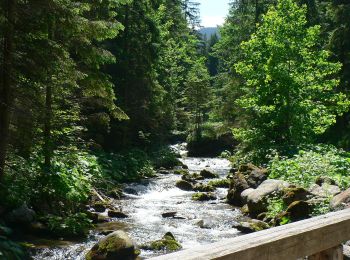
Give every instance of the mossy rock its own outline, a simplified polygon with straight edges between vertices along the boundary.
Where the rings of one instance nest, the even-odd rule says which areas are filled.
[[[171,252],[179,250],[182,248],[181,244],[177,241],[176,240],[173,234],[169,232],[167,232],[163,237],[162,239],[151,242],[149,245],[143,245],[141,248],[146,250],[161,251]]]
[[[216,200],[217,198],[214,194],[209,192],[210,193],[205,193],[199,192],[192,195],[192,200],[199,201],[203,201]]]
[[[301,187],[287,187],[289,188],[285,188],[283,191],[284,194],[282,198],[285,204],[288,205],[294,202],[294,201],[307,200],[308,196],[312,195],[305,189]]]
[[[140,253],[138,249],[136,249],[134,244],[127,234],[122,231],[116,231],[103,238],[96,244],[92,248],[86,255],[86,260],[110,260],[119,259],[128,260],[132,260],[136,259],[139,253]]]
[[[213,180],[208,183],[208,185],[210,185],[216,188],[229,188],[230,186],[230,180],[228,179],[222,179],[218,180]]]
[[[189,174],[189,171],[185,169],[176,169],[175,171],[174,169],[174,174],[179,175],[184,175]]]
[[[211,192],[215,191],[215,188],[212,186],[208,184],[209,185],[203,184],[197,184],[194,186],[194,190],[196,191],[203,192]]]
[[[297,221],[309,218],[311,213],[312,209],[311,205],[305,201],[295,201],[289,205],[286,211],[289,214],[291,221]]]
[[[97,212],[103,212],[107,209],[108,205],[106,203],[102,202],[98,201],[100,202],[96,202],[90,206]]]
[[[184,180],[180,180],[176,182],[176,187],[177,187],[182,190],[187,191],[192,191],[193,189],[193,185],[189,182]]]
[[[119,188],[115,188],[113,189],[108,192],[108,196],[115,199],[120,199],[123,195],[123,193],[121,189]]]
[[[210,179],[219,178],[219,175],[214,173],[207,169],[203,169],[200,173],[201,176],[206,179]]]
[[[238,223],[232,226],[241,232],[246,234],[261,231],[267,229],[270,227],[268,224],[262,221],[254,219],[252,219],[247,221]]]

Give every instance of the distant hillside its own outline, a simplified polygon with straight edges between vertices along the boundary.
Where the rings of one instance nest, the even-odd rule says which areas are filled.
[[[219,37],[219,28],[217,27],[206,27],[199,29],[199,31],[204,37],[205,35],[207,39],[211,37],[210,36],[216,33]]]

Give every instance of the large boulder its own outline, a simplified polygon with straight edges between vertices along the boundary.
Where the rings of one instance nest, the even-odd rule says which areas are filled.
[[[296,201],[305,201],[311,196],[313,196],[307,190],[301,187],[290,187],[283,190],[284,194],[282,198],[285,204],[288,205]]]
[[[242,201],[241,193],[245,190],[249,188],[249,186],[243,174],[239,172],[237,172],[237,173],[233,175],[230,186],[227,196],[227,201],[231,204],[237,206],[243,206],[244,204],[243,199]]]
[[[132,260],[136,259],[139,253],[139,250],[137,250],[133,242],[125,232],[121,231],[116,231],[103,238],[97,243],[93,246],[91,250],[86,254],[86,260],[112,260],[119,259],[128,260]]]
[[[36,215],[35,211],[31,209],[25,204],[24,204],[21,206],[11,211],[7,214],[5,218],[7,222],[11,224],[22,225],[28,225],[32,222],[33,222],[36,216]]]
[[[330,207],[333,209],[339,209],[347,207],[350,205],[350,188],[342,192],[334,197],[333,198],[330,202]]]
[[[321,186],[317,184],[314,184],[310,186],[309,190],[312,195],[319,197],[328,197],[332,196],[332,197],[340,193],[341,191],[341,190],[338,186],[331,184],[325,182],[325,183],[321,184],[323,185]]]
[[[268,172],[267,169],[261,168],[258,167],[251,164],[248,164],[247,166],[247,170],[243,173],[246,177],[247,182],[250,187],[253,188],[257,188],[260,184],[266,180],[268,176]]]
[[[193,189],[193,185],[189,182],[184,180],[180,180],[176,182],[176,187],[177,187],[182,190],[187,191],[192,191]]]
[[[253,216],[257,216],[259,214],[267,211],[267,199],[272,196],[281,194],[286,187],[287,189],[290,185],[286,182],[281,180],[269,180],[271,179],[264,181],[260,186],[255,189],[250,191],[247,195],[246,198],[250,214]]]

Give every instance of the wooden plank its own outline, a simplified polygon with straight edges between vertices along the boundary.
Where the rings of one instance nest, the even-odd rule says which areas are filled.
[[[313,218],[266,230],[246,235],[228,239],[218,242],[158,257],[152,258],[154,260],[204,260],[208,259],[229,260],[250,260],[254,259],[265,260],[293,260],[318,253],[337,246],[350,239],[350,209],[344,210]]]
[[[308,257],[308,260],[343,260],[343,247],[344,246],[340,245],[339,246],[331,248],[321,252]]]

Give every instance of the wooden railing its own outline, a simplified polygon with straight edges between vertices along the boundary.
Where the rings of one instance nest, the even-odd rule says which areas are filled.
[[[316,260],[326,259],[331,260],[338,260],[343,259],[342,243],[350,239],[350,209],[344,210],[317,217],[250,234],[236,237],[222,241],[185,250],[170,254],[152,258],[152,260],[205,260],[209,259],[232,260],[295,260],[308,256],[307,259]]]

